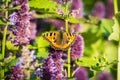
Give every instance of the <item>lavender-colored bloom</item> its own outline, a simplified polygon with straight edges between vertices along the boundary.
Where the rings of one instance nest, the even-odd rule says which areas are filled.
[[[83,4],[82,0],[74,0],[72,1],[71,10],[71,15],[76,18],[81,18],[83,16],[84,12],[83,10],[84,10]],[[71,24],[70,28],[72,32],[80,32],[81,30],[81,25],[79,24]],[[74,28],[73,29],[73,27],[74,27]]]
[[[63,63],[64,63],[62,59],[62,54],[63,52],[59,50],[55,50],[51,48],[49,49],[50,51],[49,50],[50,54],[48,58],[44,59],[43,64],[41,67],[36,70],[36,74],[43,80],[66,80],[66,78],[63,74]]]
[[[99,19],[101,19],[105,17],[105,7],[103,3],[104,2],[97,2],[94,7],[92,11],[92,15],[98,18]]]
[[[14,5],[24,5],[28,3],[28,0],[16,0],[14,3]]]
[[[22,49],[21,57],[18,58],[19,61],[16,63],[16,66],[18,66],[23,70],[22,73],[24,78],[29,78],[30,74],[28,70],[26,69],[30,69],[31,63],[36,57],[34,55],[34,51],[29,51],[24,45]],[[33,68],[34,68],[34,67],[33,66]]]
[[[23,69],[29,68],[31,62],[35,59],[34,53],[33,51],[31,55],[31,52],[24,46],[23,45],[21,56],[19,59],[19,62],[15,65],[18,65]],[[28,58],[28,56],[29,56],[29,57]]]
[[[82,31],[82,25],[78,24],[70,24],[70,28],[69,26],[71,33],[78,33]]]
[[[82,36],[78,35],[76,38],[75,42],[74,43],[72,47],[71,45],[71,58],[73,61],[79,59],[83,56],[84,42]]]
[[[98,74],[97,73],[97,77],[96,80],[114,80],[111,74],[106,71],[103,71]]]
[[[14,45],[18,46],[19,45],[24,45],[29,44],[30,38],[30,15],[28,11],[29,11],[29,9],[28,0],[21,0],[23,1],[18,0],[17,2],[16,0],[16,4],[21,5],[21,8],[9,16],[9,20],[10,20],[12,24],[16,26],[14,29],[12,29],[14,36],[15,37],[10,40],[14,43]]]
[[[74,75],[74,76],[76,79],[77,80],[88,80],[87,70],[85,68],[79,67],[76,71]]]
[[[114,15],[114,9],[113,0],[107,0],[106,9],[106,16],[107,18],[112,19]]]
[[[35,40],[37,31],[36,29],[37,25],[36,27],[36,22],[30,22],[30,31],[31,37],[30,35],[30,40]]]
[[[56,69],[53,59],[50,57],[46,59],[45,59],[41,68],[40,69],[40,74],[38,73],[39,74],[35,73],[39,76],[41,76],[39,77],[43,80],[53,80],[50,78],[57,76],[55,74],[57,70]],[[38,70],[39,72],[39,69]]]
[[[84,13],[83,12],[83,4],[82,0],[73,0],[71,7],[71,9],[72,15],[76,18],[81,18],[82,17]]]
[[[13,66],[11,72],[10,77],[9,75],[10,80],[22,80],[22,71],[21,67],[17,66]]]

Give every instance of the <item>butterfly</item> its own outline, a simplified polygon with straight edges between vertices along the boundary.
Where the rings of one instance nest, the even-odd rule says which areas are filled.
[[[51,47],[57,50],[63,50],[64,51],[68,49],[74,42],[76,38],[76,35],[71,33],[68,33],[64,31],[58,31],[54,32],[48,32],[43,34],[43,37],[50,42]]]

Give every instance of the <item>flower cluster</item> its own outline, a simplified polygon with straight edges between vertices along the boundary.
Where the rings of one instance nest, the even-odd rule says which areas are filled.
[[[12,79],[11,75],[12,76],[14,76],[15,80],[18,78],[17,77],[16,75],[20,75],[19,74],[24,75],[22,77],[20,76],[21,78],[25,77],[23,78],[29,78],[30,74],[29,75],[29,70],[27,69],[30,69],[31,65],[30,64],[35,58],[34,53],[32,50],[31,52],[24,46],[23,45],[21,57],[17,58],[20,60],[16,63],[16,65],[17,66],[13,67],[12,72],[10,75],[10,79]],[[18,70],[22,70],[20,71],[22,72],[18,73],[19,71]],[[33,66],[36,67],[36,65]],[[18,79],[18,80],[22,80],[20,79]],[[28,58],[28,56],[29,56],[29,57]],[[19,69],[19,68],[20,68],[21,69]],[[16,72],[15,73],[15,71],[16,71]]]
[[[73,0],[71,7],[71,12],[73,17],[74,16],[76,18],[81,18],[82,17],[84,13],[83,12],[83,4],[82,0]]]
[[[113,1],[115,0],[107,0],[106,7],[106,18],[111,19],[113,18],[114,14],[114,8]]]
[[[70,9],[71,13],[70,12],[71,16],[72,16],[78,19],[83,17],[84,13],[83,12],[84,9],[82,0],[74,0],[72,1],[71,10]],[[81,28],[82,28],[80,24],[71,24],[70,28],[71,32],[81,32]]]
[[[17,10],[14,12],[9,16],[9,20],[11,21],[14,26],[15,24],[15,29],[12,29],[12,31],[15,36],[12,40],[12,41],[14,44],[15,45],[25,45],[29,43],[30,39],[30,20],[29,7],[28,0],[17,0],[16,2],[15,0],[15,5],[19,5],[22,7],[18,10]]]
[[[112,76],[109,72],[105,71],[103,71],[98,74],[97,75],[97,76],[96,80],[114,80]]]
[[[66,78],[63,74],[63,63],[64,63],[62,59],[62,51],[57,51],[53,50],[52,52],[52,49],[48,58],[44,59],[43,64],[41,67],[36,70],[36,74],[43,80],[66,80]]]
[[[21,67],[17,66],[13,66],[11,72],[10,76],[8,77],[12,80],[22,80],[22,71]]]
[[[92,15],[98,18],[99,19],[105,18],[105,17],[109,19],[112,19],[114,14],[114,11],[113,0],[107,0],[105,4],[104,3],[100,1],[96,2],[94,7],[92,11]]]
[[[99,19],[101,19],[105,17],[105,7],[103,3],[104,2],[97,2],[95,5],[95,6],[92,12],[92,15],[98,18]]]
[[[26,69],[30,67],[30,63],[37,57],[34,56],[34,52],[32,50],[31,52],[24,46],[23,45],[21,57],[19,58],[19,62],[15,65],[20,66],[22,67],[20,68]],[[28,58],[28,56],[29,56],[29,57]]]
[[[74,76],[76,79],[77,80],[88,80],[87,70],[85,68],[81,67],[77,68],[77,69],[74,75]]]
[[[84,41],[82,37],[83,36],[78,35],[76,38],[76,39],[74,43],[71,47],[71,58],[73,61],[78,59],[82,57],[83,53],[84,45]]]

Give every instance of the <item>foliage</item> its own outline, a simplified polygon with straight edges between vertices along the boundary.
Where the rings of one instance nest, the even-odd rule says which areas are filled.
[[[66,75],[67,70],[70,66],[71,72],[70,77],[66,78],[69,80],[75,80],[74,72],[77,70],[76,67],[84,67],[86,70],[88,74],[87,74],[90,80],[95,80],[96,78],[97,73],[104,71],[104,70],[110,72],[113,76],[115,80],[117,76],[112,74],[116,73],[117,75],[117,69],[113,68],[117,65],[118,59],[117,61],[118,51],[118,43],[120,36],[119,37],[120,31],[120,13],[115,14],[113,19],[112,19],[105,17],[98,19],[97,16],[93,16],[92,14],[92,10],[97,1],[95,0],[92,1],[88,0],[83,0],[84,8],[84,12],[85,14],[81,17],[79,18],[72,15],[71,4],[69,3],[59,4],[56,2],[52,0],[29,0],[30,14],[28,15],[29,11],[29,7],[25,12],[20,11],[22,8],[26,3],[23,3],[18,6],[17,6],[11,2],[15,0],[8,0],[8,6],[7,3],[5,4],[5,0],[1,1],[3,2],[0,2],[0,7],[2,3],[6,5],[5,9],[4,8],[0,8],[1,13],[0,14],[0,47],[5,47],[5,52],[3,52],[4,51],[0,49],[0,79],[2,79],[3,72],[5,77],[3,78],[8,79],[11,72],[13,66],[18,66],[22,65],[23,69],[24,77],[22,78],[32,80],[39,79],[41,80],[39,76],[36,71],[43,66],[48,65],[51,69],[50,65],[54,66],[51,68],[54,68],[57,66],[51,64],[55,63],[53,64],[59,63],[59,60],[66,60],[63,62],[66,62],[62,68],[66,71],[61,71]],[[68,56],[69,50],[60,52],[54,52],[58,50],[55,50],[51,51],[51,49],[49,41],[45,40],[42,35],[45,31],[46,32],[61,30],[66,30],[67,26],[72,33],[76,33],[77,35],[81,35],[84,39],[84,50],[82,58],[78,59],[74,61],[71,60],[71,63],[67,62],[66,63]],[[22,39],[18,36],[24,37],[23,40],[19,40],[24,43],[25,39],[26,41],[26,36],[28,35],[29,42],[23,45],[15,45],[13,39],[13,35],[18,37],[18,39]],[[30,24],[29,28],[23,27],[21,27],[20,21],[21,19],[26,23],[30,21]],[[20,20],[15,17],[12,18],[13,22],[11,22],[10,17],[13,12],[15,12],[17,17],[20,17]],[[76,32],[74,31],[77,24],[80,24],[80,31]],[[58,58],[62,55],[58,55],[56,54],[61,52],[64,56],[60,59]],[[2,12],[8,16],[7,18],[2,16],[1,18]],[[49,59],[54,62],[48,63],[44,61],[50,60]],[[107,0],[100,0],[105,4],[106,4]],[[7,33],[5,36],[5,29],[7,25]],[[28,21],[28,16],[32,16],[33,17],[29,20]],[[24,56],[25,56],[23,62],[20,58]],[[59,7],[62,12],[63,13],[58,12]],[[26,32],[23,31],[26,30],[30,29],[30,31]],[[4,45],[2,44],[4,40],[2,39],[5,39],[5,43]],[[21,30],[21,34],[18,34],[19,30]],[[32,39],[34,33],[35,33],[34,38],[35,39]],[[27,18],[22,15],[26,14]],[[33,28],[35,24],[35,32]],[[58,60],[55,58],[53,58],[57,56]],[[30,63],[23,63],[27,61]],[[62,63],[58,65],[61,67]],[[32,11],[36,11],[33,14]],[[5,53],[4,56],[3,58],[3,53]],[[26,67],[25,65],[29,66],[30,67]],[[120,6],[117,7],[120,9]],[[31,29],[30,27],[31,25],[32,27]],[[33,30],[33,34],[29,34],[32,33]],[[18,15],[17,13],[19,13],[19,16]],[[29,60],[26,59],[29,58]],[[33,23],[34,25],[31,24]],[[40,70],[39,73],[41,72]]]

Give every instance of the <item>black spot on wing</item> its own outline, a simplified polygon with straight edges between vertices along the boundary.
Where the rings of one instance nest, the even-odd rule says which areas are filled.
[[[57,34],[53,33],[54,36]]]
[[[50,33],[50,36],[52,36],[52,33]]]

